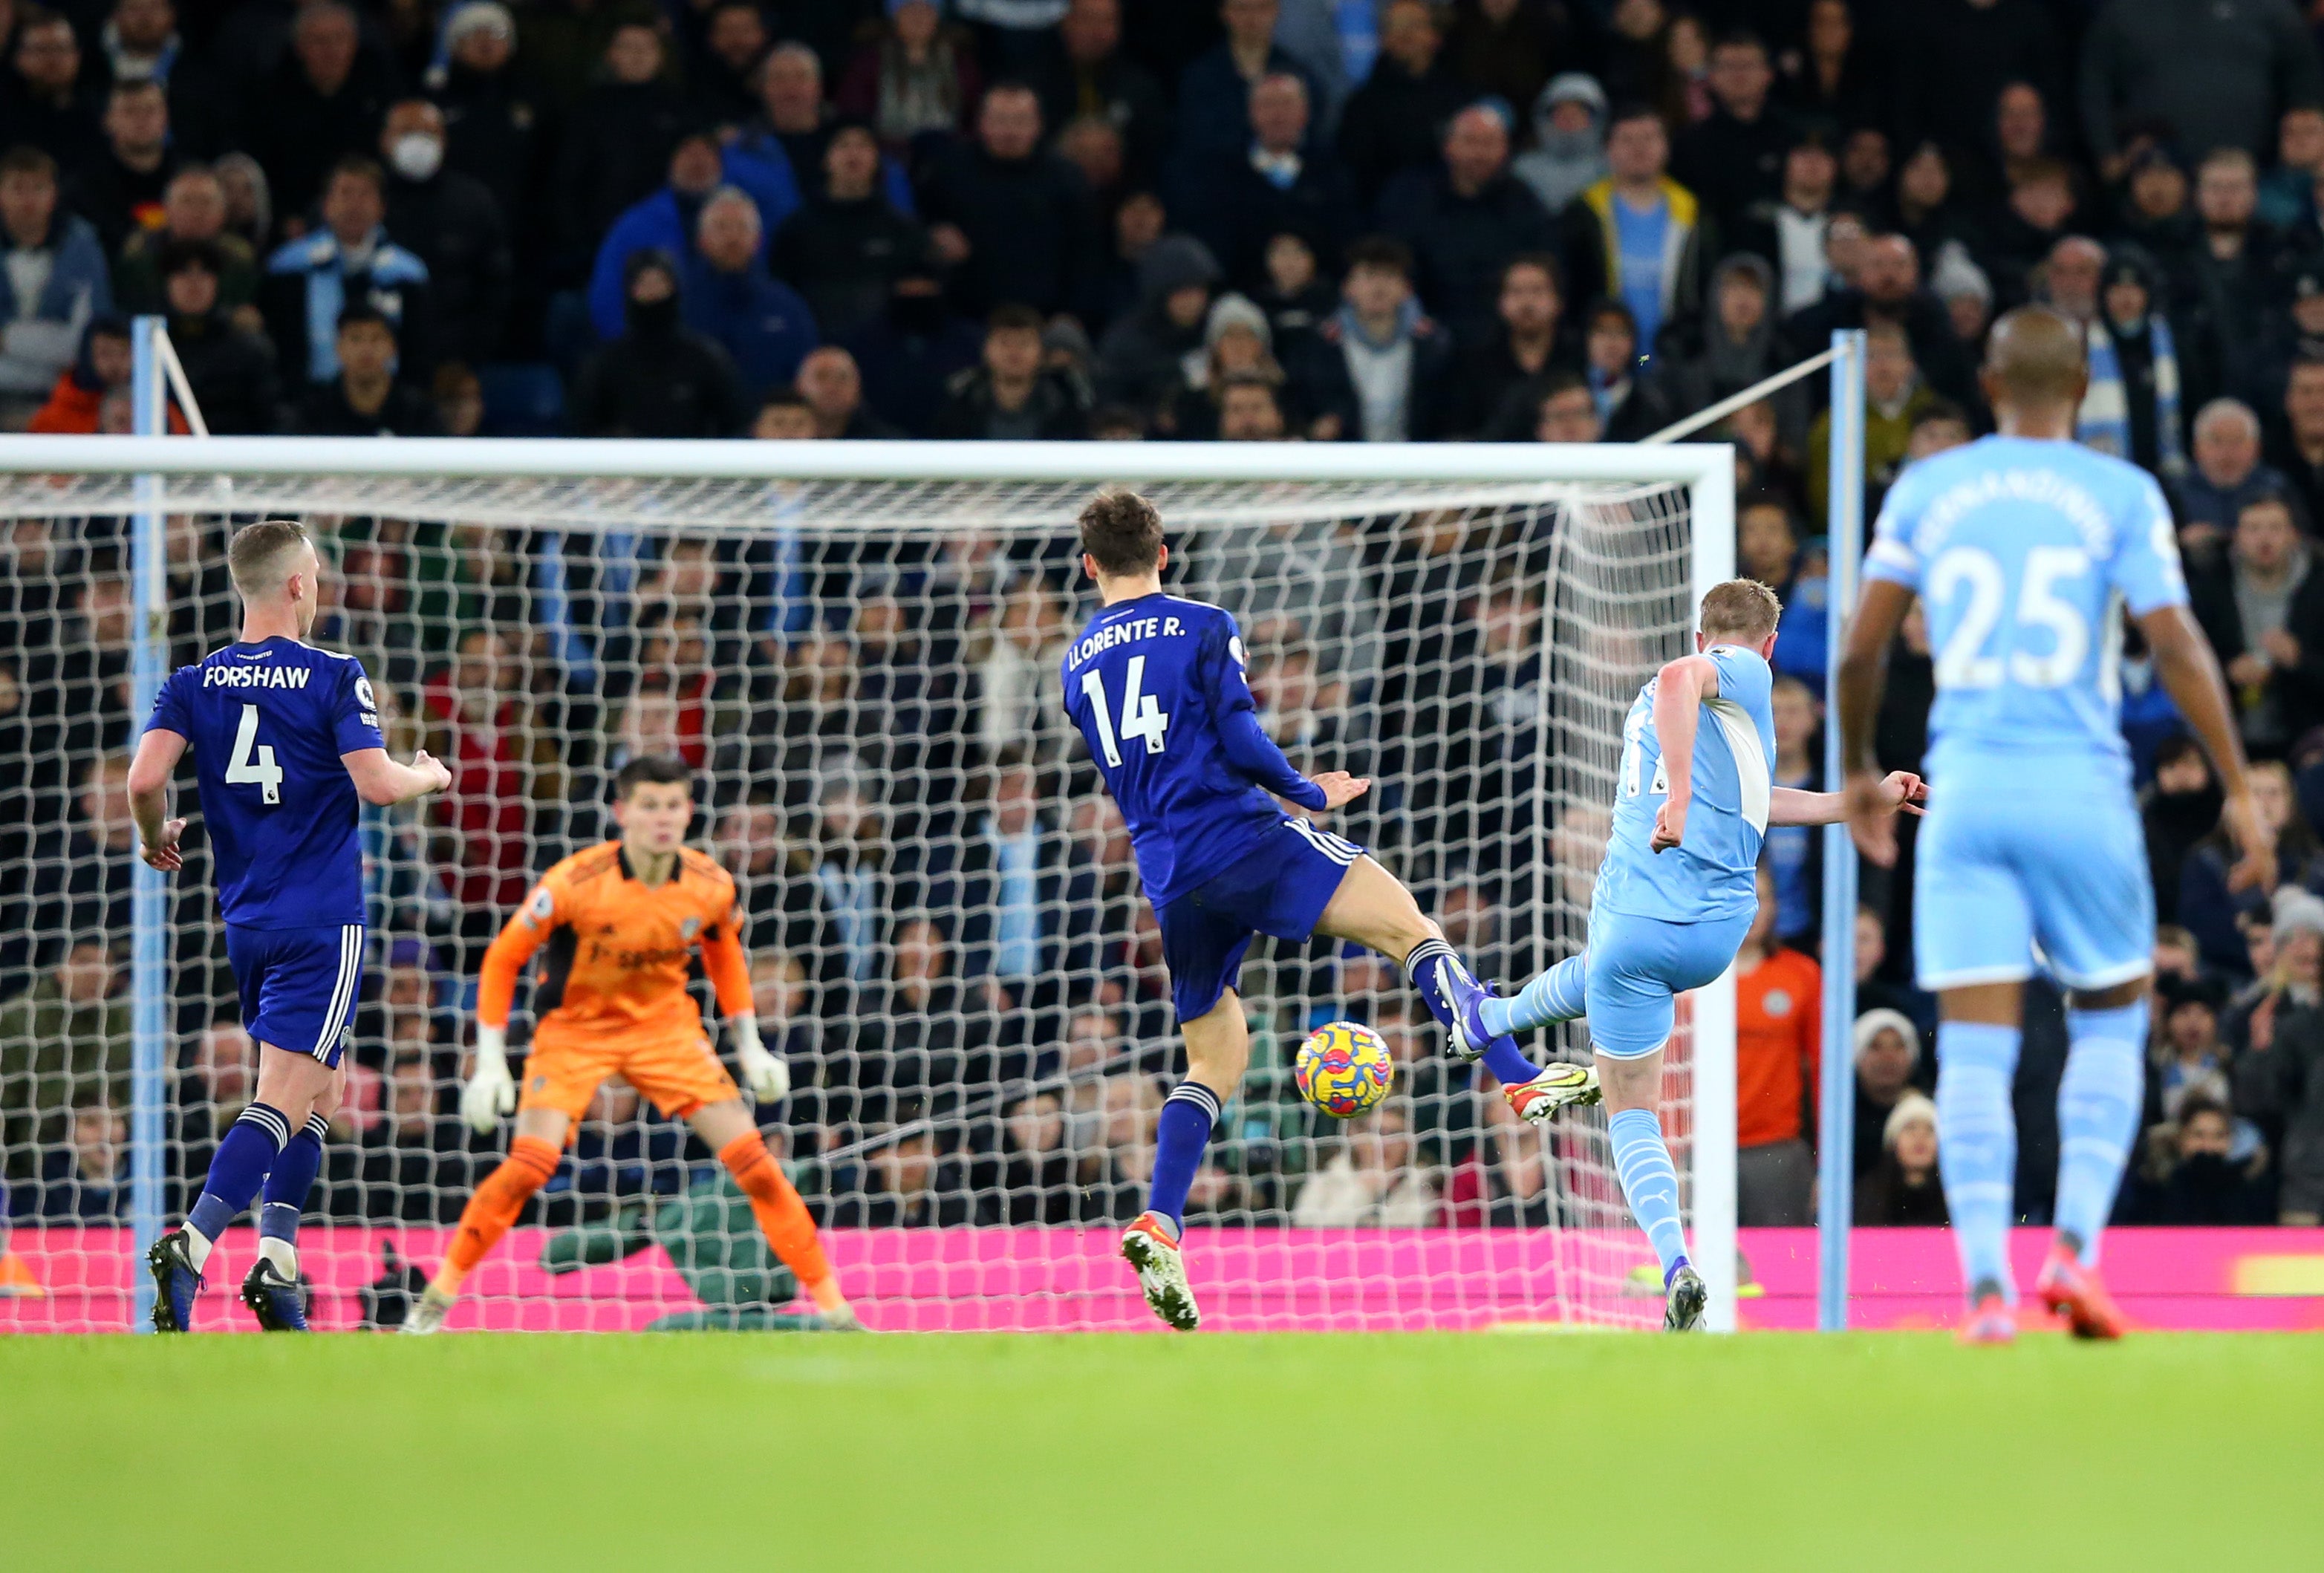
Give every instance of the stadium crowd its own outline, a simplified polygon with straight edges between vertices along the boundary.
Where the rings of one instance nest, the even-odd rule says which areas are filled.
[[[0,4],[0,427],[67,433],[125,428],[129,312],[163,314],[210,430],[337,435],[1579,441],[1637,439],[1865,327],[1869,503],[1904,464],[1987,428],[1974,370],[1995,314],[2034,299],[2086,324],[2093,374],[2080,437],[2152,470],[2172,498],[2197,613],[2227,669],[2286,853],[2274,893],[2231,892],[2214,781],[2133,648],[2122,680],[2163,924],[2147,1148],[2117,1211],[2141,1221],[2317,1221],[2324,1202],[2324,65],[2292,0],[729,0],[346,5]],[[372,816],[377,944],[320,1209],[335,1218],[448,1220],[493,1149],[450,1114],[477,956],[540,867],[601,833],[606,772],[636,753],[673,750],[706,772],[704,836],[748,892],[760,1015],[803,1072],[779,1122],[832,1223],[1062,1222],[1134,1215],[1171,1040],[1157,949],[1118,821],[1060,730],[1055,659],[1082,606],[1066,553],[969,534],[894,552],[573,536],[355,518],[330,524],[339,595],[317,639],[364,656],[397,731],[453,764],[453,791],[423,811]],[[1602,823],[1534,819],[1547,739],[1507,719],[1545,678],[1534,538],[1414,515],[1190,543],[1187,582],[1242,614],[1270,727],[1298,758],[1383,777],[1350,832],[1399,859],[1485,973],[1527,970],[1547,904],[1581,907]],[[111,1219],[124,1205],[129,602],[115,523],[24,519],[0,545],[0,1110],[17,1214]],[[1318,1223],[1541,1222],[1551,1207],[1544,1150],[1405,1007],[1399,980],[1320,950],[1253,968],[1263,1066],[1195,1194],[1200,1212]],[[1743,1222],[1808,1221],[1818,1026],[1818,841],[1776,832],[1742,975]],[[1740,563],[1784,596],[1776,771],[1791,786],[1819,773],[1828,414],[1818,378],[1735,413]],[[1937,1222],[1931,1001],[1910,986],[1910,846],[1858,916],[1857,1168],[1864,1223]],[[251,1088],[255,1052],[232,1018],[199,867],[181,878],[173,1174],[189,1178]],[[1410,1073],[1381,1114],[1319,1146],[1283,1065],[1308,1025],[1345,1013],[1378,1023]],[[612,1091],[551,1201],[583,1211],[689,1182],[684,1133]],[[2020,1213],[2047,1218],[2063,1012],[2037,984],[2018,1085]],[[233,636],[221,520],[171,526],[173,659]],[[1897,653],[1880,739],[1886,766],[1918,766],[1933,678],[1916,621]]]

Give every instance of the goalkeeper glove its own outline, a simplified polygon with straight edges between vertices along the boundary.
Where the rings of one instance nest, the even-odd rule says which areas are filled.
[[[729,1024],[736,1042],[736,1056],[742,1080],[760,1104],[771,1104],[784,1099],[790,1087],[790,1075],[785,1061],[762,1047],[754,1014],[734,1016]]]
[[[494,1129],[500,1118],[514,1111],[518,1090],[506,1062],[504,1029],[478,1025],[475,1069],[462,1090],[460,1104],[463,1119],[477,1133],[490,1135]]]

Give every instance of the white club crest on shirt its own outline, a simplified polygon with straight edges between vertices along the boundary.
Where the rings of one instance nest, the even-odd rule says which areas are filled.
[[[696,938],[702,926],[701,919],[697,915],[689,915],[681,920],[679,925],[679,933],[682,941],[690,943]]]
[[[1794,1001],[1788,991],[1781,989],[1774,989],[1764,997],[1763,1007],[1766,1014],[1771,1017],[1780,1018],[1788,1017],[1794,1007]]]

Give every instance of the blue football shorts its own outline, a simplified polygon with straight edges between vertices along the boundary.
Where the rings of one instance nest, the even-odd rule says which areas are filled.
[[[1752,912],[1687,924],[1593,908],[1585,958],[1585,1002],[1590,1033],[1595,1052],[1618,1060],[1642,1057],[1665,1046],[1674,1028],[1675,996],[1714,981],[1728,969],[1752,924]]]
[[[227,955],[235,975],[244,1025],[254,1041],[290,1053],[307,1054],[335,1069],[339,1064],[361,989],[365,933],[363,925],[272,930],[226,925]]]
[[[1176,1012],[1182,1024],[1206,1015],[1236,983],[1246,951],[1257,933],[1304,944],[1363,848],[1302,820],[1286,818],[1215,878],[1157,909]]]
[[[1930,990],[2030,979],[2041,960],[2070,989],[2095,990],[2116,987],[2150,972],[2156,921],[2143,828],[2128,788],[2117,780],[2094,779],[2081,790],[2062,789],[2056,770],[2021,761],[1950,768],[1932,782],[1930,808],[1915,845],[1914,960],[1919,985]]]

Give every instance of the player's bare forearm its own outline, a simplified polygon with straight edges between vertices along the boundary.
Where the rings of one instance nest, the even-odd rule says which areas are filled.
[[[393,806],[443,789],[449,786],[449,771],[424,749],[418,751],[409,766],[396,761],[383,749],[365,749],[340,756],[363,800],[376,806]]]
[[[169,782],[188,744],[185,736],[159,727],[143,733],[129,771],[127,786],[139,838],[141,855],[149,865],[164,871],[175,871],[182,863],[178,843],[186,822],[171,819],[167,815]]]
[[[1844,822],[1849,816],[1849,795],[1840,792],[1826,793],[1775,786],[1770,795],[1769,827],[1819,826]],[[1910,772],[1892,772],[1878,784],[1886,811],[1921,814],[1927,790],[1921,777]]]

